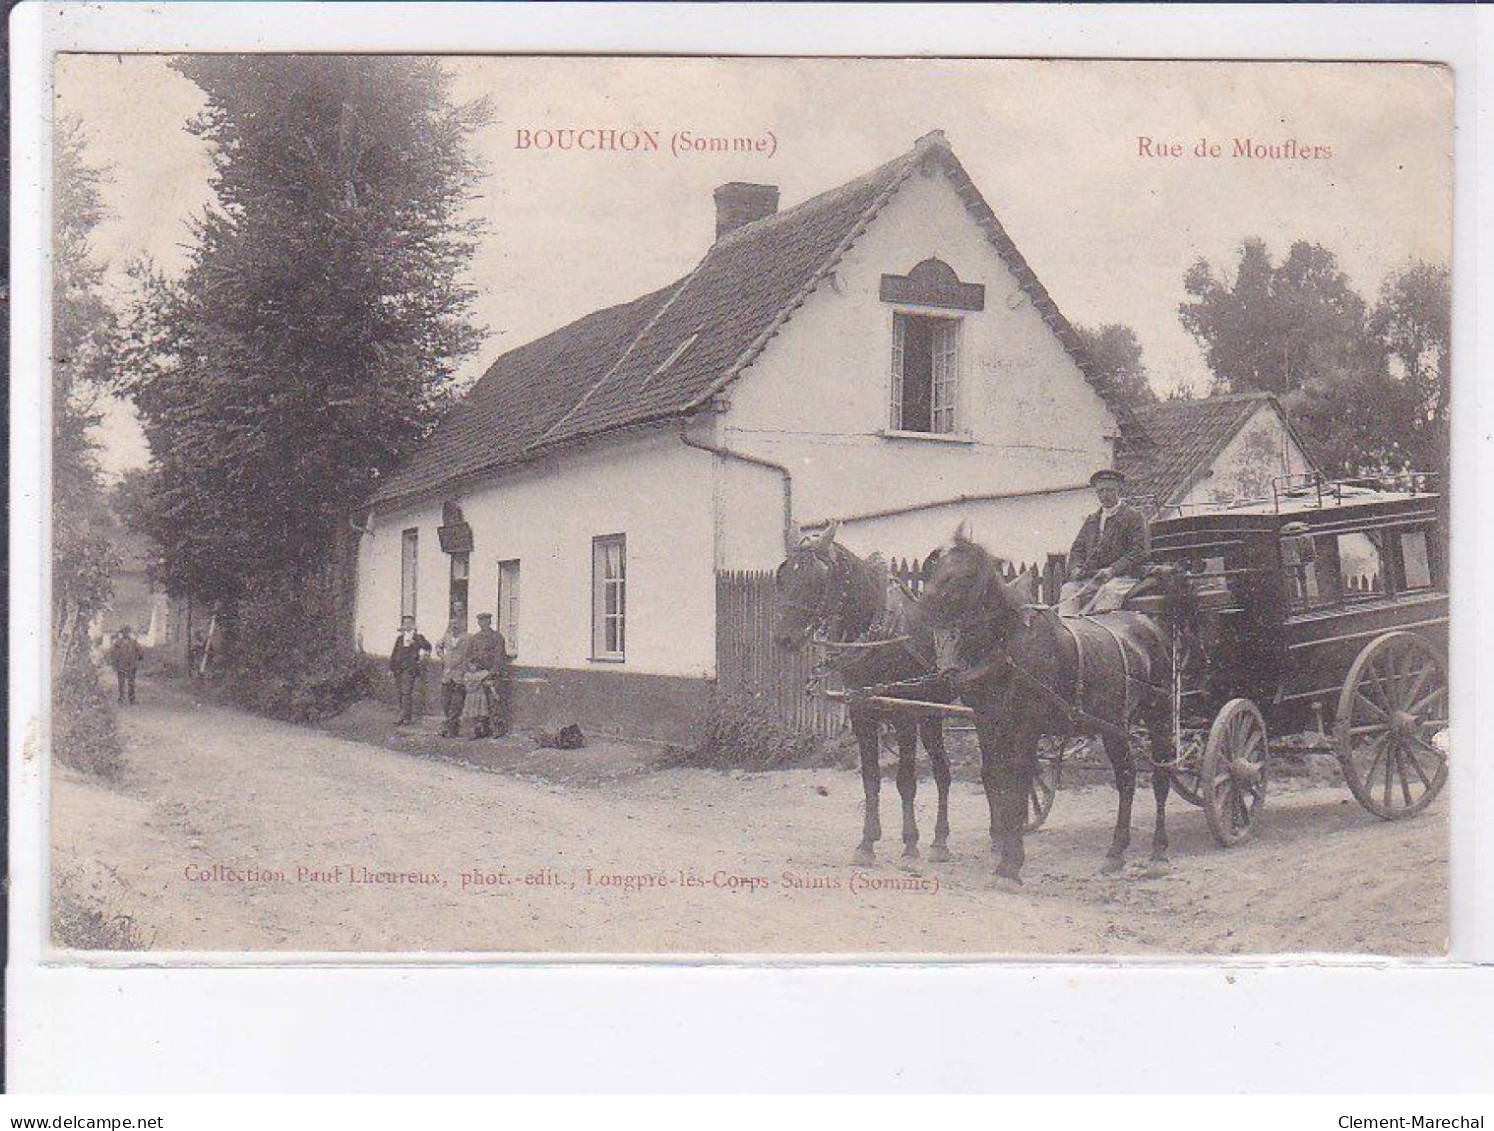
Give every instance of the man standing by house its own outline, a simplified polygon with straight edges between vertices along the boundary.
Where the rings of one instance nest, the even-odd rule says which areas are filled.
[[[442,737],[458,737],[466,694],[464,679],[467,671],[469,635],[460,619],[453,617],[448,629],[438,644],[437,653],[442,662],[442,699],[443,721],[440,731]]]
[[[423,660],[433,652],[427,639],[416,630],[414,616],[402,616],[400,629],[390,655],[389,666],[396,685],[399,709],[399,725],[406,725],[413,722],[416,686],[423,672]]]
[[[126,625],[120,629],[109,651],[109,661],[116,674],[118,685],[118,702],[122,705],[127,702],[132,705],[136,702],[136,674],[143,655],[141,648],[133,637],[131,628]]]
[[[1062,588],[1058,609],[1064,615],[1112,611],[1118,608],[1136,583],[1150,556],[1150,544],[1147,522],[1140,510],[1120,499],[1125,480],[1121,472],[1103,468],[1090,478],[1101,508],[1087,517],[1071,549],[1068,559],[1068,580]]]
[[[500,713],[504,697],[499,684],[506,679],[507,656],[504,638],[492,628],[492,613],[482,613],[478,615],[479,630],[467,640],[467,702],[463,715],[474,719],[474,739],[492,737],[496,728],[499,734],[506,730],[506,720]]]

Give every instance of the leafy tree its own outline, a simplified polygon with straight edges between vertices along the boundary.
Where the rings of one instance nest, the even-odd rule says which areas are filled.
[[[1348,477],[1404,470],[1413,463],[1409,442],[1414,403],[1409,387],[1381,369],[1357,374],[1336,374],[1315,380],[1285,397],[1282,403],[1307,444],[1320,471],[1330,477]]]
[[[1451,297],[1450,278],[1447,266],[1416,262],[1385,281],[1369,324],[1386,355],[1391,372],[1407,386],[1410,458],[1422,469],[1447,472],[1451,395]]]
[[[1185,274],[1184,286],[1191,299],[1178,307],[1182,325],[1198,340],[1214,378],[1216,392],[1265,391],[1284,394],[1330,377],[1361,373],[1378,368],[1380,361],[1374,337],[1369,331],[1367,304],[1352,288],[1332,252],[1318,244],[1296,241],[1283,262],[1275,264],[1264,241],[1253,237],[1242,242],[1233,279],[1201,258]]]
[[[286,603],[289,617],[313,573],[351,569],[349,517],[391,466],[430,428],[458,364],[481,340],[467,313],[472,293],[462,278],[481,228],[463,215],[481,171],[466,152],[466,139],[487,115],[486,103],[452,104],[449,77],[438,61],[396,56],[185,56],[171,65],[203,89],[208,107],[188,126],[211,150],[216,203],[195,221],[188,265],[173,279],[144,263],[135,267],[138,296],[129,325],[129,382],[153,457],[152,491],[143,511],[145,525],[161,546],[170,590],[232,605],[247,596]]]
[[[1130,407],[1156,403],[1157,397],[1149,382],[1149,374],[1143,359],[1141,346],[1131,327],[1113,323],[1091,328],[1076,325],[1075,330],[1096,369],[1108,380],[1118,397]]]
[[[58,126],[54,147],[53,288],[52,331],[53,627],[60,640],[59,658],[63,658],[87,632],[90,622],[109,600],[117,557],[107,534],[107,518],[92,428],[100,420],[99,399],[111,378],[111,365],[117,343],[115,314],[100,295],[105,266],[96,259],[90,242],[93,231],[105,215],[101,190],[107,174],[85,159],[86,138],[77,122],[64,119]]]

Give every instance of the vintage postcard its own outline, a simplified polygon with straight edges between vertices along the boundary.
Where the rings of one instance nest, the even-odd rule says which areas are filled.
[[[281,54],[57,55],[52,128],[50,946],[59,962],[110,954],[432,953],[474,955],[1141,956],[1332,954],[1439,956],[1448,951],[1450,710],[1449,623],[1453,114],[1451,72],[1424,64]]]

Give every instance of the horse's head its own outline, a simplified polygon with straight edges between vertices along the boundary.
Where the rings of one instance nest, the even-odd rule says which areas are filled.
[[[778,602],[778,614],[773,634],[774,644],[780,648],[797,651],[811,632],[820,627],[835,614],[837,561],[835,544],[836,524],[832,524],[818,535],[807,537],[791,548],[786,559],[777,567],[775,578]]]
[[[1021,618],[1023,605],[1032,600],[1031,578],[1025,574],[1008,584],[1003,579],[999,560],[982,546],[969,539],[962,524],[949,545],[931,556],[915,616],[929,629],[962,630],[982,626],[1002,634]]]

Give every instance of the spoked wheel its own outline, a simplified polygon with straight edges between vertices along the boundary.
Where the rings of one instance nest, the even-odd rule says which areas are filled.
[[[1225,848],[1240,844],[1252,835],[1264,803],[1268,749],[1267,731],[1261,714],[1252,701],[1241,698],[1227,702],[1212,725],[1203,751],[1200,793],[1208,825],[1218,843]]]
[[[1067,744],[1064,738],[1048,736],[1040,740],[1038,751],[1038,767],[1028,794],[1024,832],[1034,832],[1043,825],[1051,811],[1060,782],[1062,763]]]
[[[1374,639],[1356,658],[1341,693],[1335,724],[1336,751],[1347,783],[1355,798],[1374,815],[1389,821],[1420,813],[1440,793],[1448,778],[1448,697],[1446,671],[1440,655],[1426,638],[1414,632],[1395,631]]]
[[[1173,789],[1186,801],[1195,806],[1203,806],[1202,786],[1203,756],[1205,744],[1205,734],[1202,730],[1182,731],[1178,740],[1178,761],[1171,771]]]

